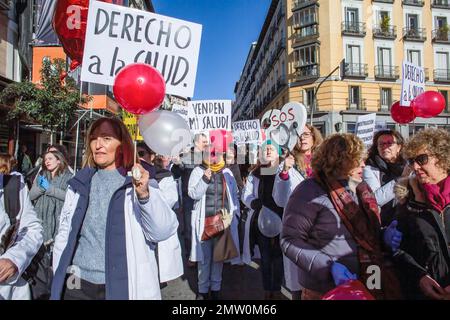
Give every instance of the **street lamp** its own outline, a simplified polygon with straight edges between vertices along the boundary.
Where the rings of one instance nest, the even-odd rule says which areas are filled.
[[[314,110],[317,106],[317,95],[318,91],[321,86],[334,72],[340,68],[343,68],[340,70],[344,70],[345,66],[345,59],[342,59],[339,65],[328,74],[325,78],[321,80],[319,84],[314,90],[314,102],[312,108],[311,106],[310,115],[310,124],[312,127],[313,123],[313,120]]]

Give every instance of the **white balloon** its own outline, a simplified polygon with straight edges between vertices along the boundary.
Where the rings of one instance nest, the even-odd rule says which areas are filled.
[[[158,154],[168,156],[177,156],[182,152],[185,147],[191,143],[193,138],[186,121],[182,117],[175,113],[163,110],[158,110],[146,114],[140,117],[138,125],[145,142],[150,148]]]
[[[258,221],[258,227],[261,233],[265,236],[269,238],[273,238],[277,236],[281,233],[282,223],[281,219],[278,214],[277,214],[268,208],[263,206],[259,214]]]

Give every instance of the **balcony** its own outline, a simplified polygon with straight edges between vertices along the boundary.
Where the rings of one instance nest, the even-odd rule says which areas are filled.
[[[397,36],[397,33],[396,26],[392,26],[390,25],[386,27],[387,26],[380,26],[380,25],[373,28],[373,36],[374,38],[383,39],[390,39],[395,40]]]
[[[318,3],[318,0],[295,0],[294,2],[293,0],[291,11],[293,12],[301,9]]]
[[[450,9],[450,1],[448,0],[433,0],[431,4],[432,9],[433,8]]]
[[[450,43],[449,35],[449,31],[443,28],[441,29],[436,29],[432,31],[432,41],[436,43]]]
[[[320,65],[317,64],[313,65],[306,65],[304,66],[296,65],[296,69],[297,69],[296,73],[296,77],[297,81],[301,81],[309,79],[318,78],[319,76],[319,66]]]
[[[355,22],[345,21],[341,23],[342,31],[342,35],[354,36],[363,37],[366,35],[366,24],[362,22]]]
[[[347,98],[346,101],[346,103],[348,110],[367,110],[367,108],[366,99],[350,100],[352,99]]]
[[[367,64],[363,64],[347,63],[345,65],[344,76],[349,77],[364,78],[368,76],[368,69]]]
[[[318,38],[319,36],[319,30],[318,25],[313,25],[311,26],[302,28],[298,30],[297,31],[294,35],[293,40],[293,46],[299,46],[305,43]]]
[[[422,42],[426,41],[426,28],[416,28],[407,27],[403,28],[403,39],[405,40]]]
[[[402,5],[406,5],[413,6],[423,7],[424,5],[424,1],[422,0],[403,0],[402,3]]]
[[[376,65],[374,69],[375,71],[375,78],[377,78],[381,80],[395,80],[399,79],[399,67],[395,66],[383,65]]]
[[[372,0],[372,2],[388,3],[392,3],[390,4],[394,3],[394,0]]]
[[[450,69],[435,69],[434,72],[434,81],[437,82],[450,82]]]

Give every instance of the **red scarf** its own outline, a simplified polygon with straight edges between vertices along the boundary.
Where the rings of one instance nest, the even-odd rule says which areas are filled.
[[[450,176],[446,176],[448,177],[436,184],[423,184],[424,193],[427,200],[434,209],[441,213],[442,213],[445,207],[450,204]]]
[[[354,200],[350,194],[340,182],[336,180],[323,177],[320,178],[316,177],[320,184],[327,190],[332,203],[343,223],[358,245],[358,249],[357,254],[360,267],[360,273],[359,278],[361,282],[366,283],[370,275],[366,272],[371,265],[376,265],[380,267],[382,271],[382,284],[381,290],[371,289],[370,292],[378,299],[397,299],[401,298],[400,285],[393,270],[387,266],[382,249],[381,238],[380,214],[376,199],[370,187],[364,182],[360,183],[355,190],[359,201],[359,206]]]
[[[313,171],[311,165],[312,158],[312,154],[309,154],[304,156],[305,172],[307,176],[308,177],[312,177],[313,173]]]

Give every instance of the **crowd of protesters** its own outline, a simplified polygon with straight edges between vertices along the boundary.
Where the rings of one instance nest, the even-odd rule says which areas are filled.
[[[6,154],[0,156],[0,299],[39,299],[90,300],[117,299],[161,299],[160,284],[183,276],[185,266],[197,269],[197,300],[221,299],[223,265],[229,262],[230,266],[257,263],[260,267],[263,299],[280,299],[283,286],[291,292],[292,299],[317,300],[334,288],[351,280],[360,280],[376,299],[450,299],[450,133],[442,129],[425,128],[406,140],[396,130],[381,130],[375,134],[372,145],[367,151],[362,141],[353,134],[334,134],[324,138],[316,127],[306,125],[293,150],[285,150],[269,139],[259,146],[259,160],[250,166],[248,151],[231,144],[218,145],[202,133],[194,137],[193,146],[177,157],[159,155],[142,142],[135,146],[124,124],[116,118],[102,118],[93,123],[87,133],[82,170],[75,171],[70,167],[67,151],[60,145],[49,146],[34,168],[25,146],[21,148],[18,159]],[[269,213],[281,222],[278,234],[269,237],[261,227],[261,219]],[[380,287],[366,285],[375,265],[380,271]]]

